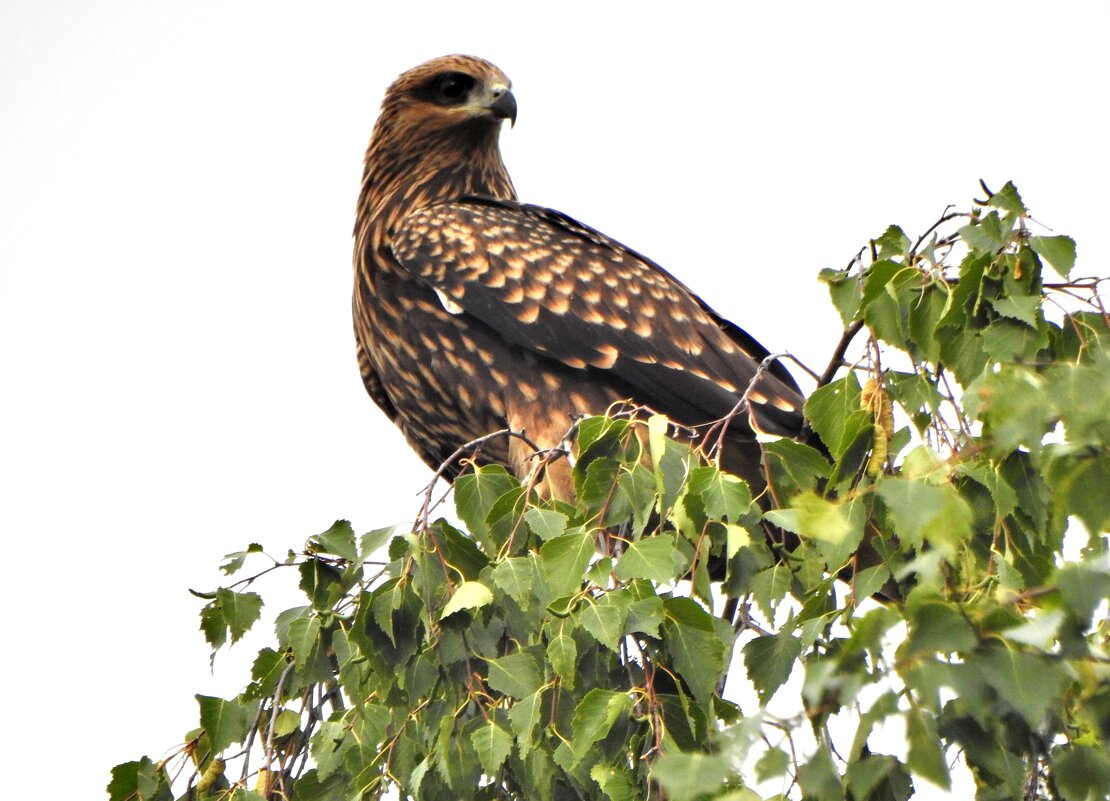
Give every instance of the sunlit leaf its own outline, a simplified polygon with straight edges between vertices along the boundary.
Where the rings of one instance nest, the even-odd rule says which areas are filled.
[[[493,602],[493,594],[487,586],[478,581],[466,581],[458,586],[441,613],[440,620],[462,610],[479,608]]]

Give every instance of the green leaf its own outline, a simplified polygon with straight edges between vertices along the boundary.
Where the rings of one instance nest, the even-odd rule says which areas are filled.
[[[652,768],[652,778],[660,784],[668,792],[666,797],[674,799],[694,799],[719,790],[724,783],[733,777],[733,769],[728,759],[720,754],[686,753],[668,750],[655,762]]]
[[[1073,239],[1067,236],[1047,236],[1045,237],[1030,237],[1029,242],[1030,246],[1039,256],[1050,264],[1057,273],[1065,279],[1069,278],[1070,272],[1074,266],[1076,258],[1076,245]]]
[[[533,738],[536,727],[541,719],[543,708],[543,693],[542,689],[519,700],[509,709],[508,714],[511,728],[518,741],[521,753],[525,753],[532,748]]]
[[[370,559],[376,552],[390,541],[395,536],[408,530],[399,526],[389,526],[370,531],[361,536],[359,543],[359,560]]]
[[[512,750],[512,736],[492,718],[471,734],[471,741],[480,761],[483,772],[486,776],[495,776]]]
[[[251,543],[246,550],[229,553],[224,556],[224,559],[229,560],[219,568],[226,575],[231,575],[237,572],[243,565],[247,556],[252,553],[263,553],[262,546],[256,543]]]
[[[1104,566],[1071,563],[1060,566],[1052,583],[1058,588],[1065,603],[1078,620],[1087,624],[1095,610],[1110,597],[1110,571]]]
[[[574,532],[553,539],[545,543],[540,549],[540,561],[542,572],[552,599],[559,598],[576,593],[580,590],[585,572],[596,550],[593,535],[580,529]]]
[[[913,269],[889,259],[879,259],[869,266],[864,276],[864,285],[861,305],[864,309],[887,293],[888,287],[901,272]]]
[[[320,779],[326,779],[344,766],[344,757],[354,744],[353,739],[350,735],[350,724],[345,720],[324,721],[311,741],[311,754],[317,767],[318,774]]]
[[[219,612],[219,619],[230,633],[233,644],[242,638],[242,637],[260,617],[263,602],[261,596],[253,592],[246,592],[240,593],[227,589],[220,588],[216,592],[216,599],[211,606]],[[207,635],[209,629],[205,628]]]
[[[751,493],[746,482],[735,476],[724,472],[713,466],[700,466],[692,469],[688,481],[688,491],[699,495],[704,509],[705,515],[712,520],[737,522],[747,515],[752,503]]]
[[[568,517],[560,512],[533,507],[527,510],[524,515],[525,520],[532,533],[545,542],[556,538],[566,533]]]
[[[451,715],[441,717],[435,752],[437,770],[457,796],[466,797],[478,783],[481,773],[481,767],[472,744],[466,734],[466,730],[457,733],[455,722]],[[481,721],[473,718],[470,722],[474,729],[481,725]]]
[[[1009,180],[1003,187],[1003,188],[991,196],[987,203],[989,207],[1000,209],[1005,212],[1020,216],[1027,214],[1027,210],[1016,188]]]
[[[267,799],[255,792],[242,787],[237,787],[232,793],[228,801],[267,801]],[[298,793],[298,799],[304,797]]]
[[[228,627],[222,610],[217,603],[214,601],[202,607],[200,614],[200,629],[204,633],[206,641],[213,650],[211,658],[214,664],[215,652],[226,643]]]
[[[307,663],[310,656],[318,644],[321,627],[321,620],[316,617],[298,617],[290,621],[288,629],[288,644],[292,649],[296,667],[303,668]]]
[[[803,791],[803,797],[809,801],[843,801],[844,795],[839,773],[833,762],[829,747],[826,743],[822,743],[815,754],[798,769],[798,781]]]
[[[200,724],[209,738],[213,755],[221,753],[232,743],[240,743],[245,740],[257,708],[256,704],[247,704],[199,694],[195,696],[200,708]]]
[[[492,553],[495,549],[487,516],[499,498],[509,492],[520,489],[520,483],[501,465],[483,465],[475,468],[473,472],[458,477],[453,483],[456,512],[465,523],[468,530],[481,544],[487,553]]]
[[[844,654],[853,656],[865,652],[877,654],[881,652],[884,636],[889,629],[901,623],[903,619],[902,615],[885,606],[879,606],[856,618],[854,624],[851,636],[844,647]]]
[[[826,268],[819,272],[818,279],[827,285],[832,302],[839,313],[843,324],[847,326],[856,319],[860,306],[861,296],[859,276],[851,274],[848,270],[837,270]]]
[[[344,786],[343,778],[339,775],[334,775],[322,780],[315,769],[309,769],[294,783],[292,796],[299,801],[345,801]]]
[[[598,763],[592,766],[590,770],[590,777],[598,784],[609,801],[639,801],[641,794],[634,784],[633,780],[629,773],[611,766]]]
[[[460,531],[443,519],[438,519],[431,525],[429,534],[438,541],[444,557],[450,566],[465,580],[476,580],[482,571],[489,563],[489,557],[483,552],[474,538]]]
[[[531,600],[535,576],[534,564],[531,558],[525,557],[513,557],[505,560],[497,564],[493,571],[492,576],[494,584],[520,605],[523,609],[527,609]]]
[[[592,459],[582,471],[581,460],[576,464],[575,474],[581,476],[581,480],[576,484],[576,499],[579,506],[585,513],[584,517],[592,521],[596,520],[601,525],[617,525],[623,512],[632,510],[621,509],[621,504],[615,503],[617,483],[621,474],[621,464],[617,459],[606,457],[600,457]],[[603,512],[604,518],[600,517]]]
[[[546,652],[550,663],[556,675],[562,679],[565,686],[569,689],[574,687],[576,675],[577,647],[574,638],[564,633],[559,632],[548,641]]]
[[[370,608],[374,621],[395,647],[397,643],[396,634],[394,628],[394,612],[401,608],[406,590],[406,584],[399,578],[393,578],[378,586],[371,594]]]
[[[465,581],[457,587],[451,598],[445,606],[440,616],[441,620],[459,611],[466,609],[474,609],[482,607],[493,601],[493,593],[487,586],[477,581]]]
[[[537,659],[529,653],[521,651],[496,659],[487,660],[487,682],[496,691],[519,700],[528,697],[537,691],[542,683],[542,672]]]
[[[275,623],[275,627],[280,645],[293,651],[296,667],[303,668],[318,640],[321,620],[313,615],[311,607],[297,607],[286,610],[279,614]]]
[[[656,638],[660,637],[659,628],[664,619],[663,602],[657,595],[653,594],[645,598],[635,601],[629,605],[625,631],[629,633],[640,632]]]
[[[978,639],[970,623],[953,605],[938,600],[918,603],[912,605],[908,619],[910,631],[909,646],[913,653],[932,652],[950,653],[970,651],[977,645]]]
[[[958,232],[965,242],[977,253],[992,254],[998,251],[1005,245],[1009,235],[1009,231],[1002,223],[996,212],[992,212],[980,218],[977,222],[961,227]]]
[[[573,752],[576,764],[588,753],[592,745],[606,736],[618,720],[627,715],[632,705],[631,698],[625,693],[595,688],[588,692],[576,706],[573,721]]]
[[[799,492],[814,490],[819,481],[828,478],[830,471],[829,462],[820,452],[809,446],[785,438],[771,442],[763,443],[764,456],[772,475],[772,483],[779,492],[779,497],[790,498]]]
[[[1031,654],[1003,647],[997,647],[967,662],[976,667],[984,680],[994,687],[1001,697],[1021,715],[1033,729],[1039,729],[1051,707],[1056,703],[1069,677],[1063,665],[1055,658]]]
[[[964,476],[973,480],[987,489],[995,506],[996,514],[999,518],[1009,517],[1017,506],[1017,494],[995,466],[969,462],[965,462],[957,465],[956,470],[957,475]]]
[[[830,501],[812,492],[803,492],[791,500],[791,508],[769,511],[765,517],[774,523],[805,538],[817,541],[821,552],[830,567],[834,568],[844,563],[860,544],[866,515],[862,502],[850,500],[846,502]]]
[[[776,607],[785,597],[790,587],[792,580],[792,575],[789,567],[781,563],[776,563],[754,574],[751,583],[751,589],[754,599],[768,621],[773,621]]]
[[[849,765],[846,772],[847,784],[853,799],[884,799],[898,799],[904,801],[910,797],[910,785],[903,769],[899,777],[900,762],[892,756],[871,754],[866,758]],[[889,789],[887,794],[878,793],[871,795],[885,779],[889,783],[892,773],[900,779],[900,790],[903,786],[905,791],[896,795]]]
[[[621,525],[631,517],[632,526],[627,533],[634,539],[640,537],[649,523],[658,499],[655,481],[651,470],[641,464],[626,465],[619,476],[610,513],[606,519],[611,525]]]
[[[877,248],[879,259],[894,258],[905,258],[912,243],[899,225],[890,225],[874,242]]]
[[[617,563],[615,569],[616,576],[623,581],[639,578],[650,580],[659,583],[671,583],[682,569],[684,560],[678,552],[673,535],[667,534],[660,534],[629,543]]]
[[[661,495],[665,492],[664,478],[662,463],[667,448],[666,441],[666,435],[670,421],[665,415],[653,414],[647,419],[649,451],[652,460],[653,470],[653,475],[655,479],[657,492]]]
[[[1039,313],[1042,299],[1038,296],[1007,296],[990,300],[992,306],[998,314],[1021,322],[1028,326],[1035,328],[1039,325]]]
[[[774,694],[788,679],[796,661],[801,654],[803,644],[798,638],[786,633],[759,636],[748,642],[743,649],[744,662],[748,677],[752,682],[759,694],[761,704],[766,704]]]
[[[278,737],[283,737],[293,732],[298,730],[301,718],[297,712],[288,709],[284,709],[279,712],[273,724],[274,735]]]
[[[359,561],[359,554],[355,544],[355,538],[353,529],[349,521],[343,520],[338,520],[326,531],[312,538],[312,546],[321,551],[338,556],[352,562]]]
[[[855,574],[852,584],[853,588],[853,593],[856,599],[862,599],[871,597],[885,586],[891,577],[890,570],[884,565],[880,564],[860,571]]]
[[[951,552],[954,547],[971,537],[972,510],[952,485],[932,485],[920,480],[897,478],[886,478],[878,483],[877,490],[885,505],[900,539],[918,549],[926,541],[938,548]]]
[[[849,442],[845,442],[845,432],[851,430],[847,422],[852,415],[860,412],[859,404],[861,388],[853,372],[814,391],[806,401],[804,412],[823,442],[836,457],[842,455]]]
[[[991,256],[977,256],[969,253],[961,263],[958,281],[950,297],[947,310],[938,323],[941,327],[953,327],[964,330],[973,318],[975,310],[978,306],[983,284],[983,277],[987,267],[994,261]]]
[[[906,713],[906,728],[909,745],[907,763],[912,772],[926,779],[946,791],[951,789],[951,778],[937,734],[935,721],[932,716],[914,707]]]
[[[1106,798],[1110,787],[1110,757],[1107,753],[1104,744],[1101,749],[1090,745],[1070,745],[1059,750],[1052,757],[1052,773],[1056,786],[1066,801],[1099,801]]]
[[[969,328],[970,322],[965,320],[964,326],[948,328],[940,332],[941,357],[944,364],[955,376],[958,382],[966,387],[983,373],[989,359],[983,348],[982,338],[973,334]]]
[[[149,758],[144,756],[141,760],[124,763],[114,767],[111,772],[111,780],[107,788],[110,801],[172,801],[173,797],[165,770],[156,766]]]
[[[762,754],[756,763],[755,768],[757,782],[763,782],[786,775],[790,765],[790,756],[783,749],[776,747],[770,747]]]
[[[893,399],[904,406],[909,411],[923,411],[930,414],[934,413],[940,408],[942,397],[931,379],[922,374],[893,371],[887,371],[885,378],[885,387],[890,393]]]
[[[1047,652],[1052,649],[1061,626],[1066,621],[1066,613],[1061,610],[1051,610],[1035,616],[1026,623],[1004,629],[1000,634],[1012,642],[1029,645],[1042,651]]]
[[[986,433],[997,452],[1006,453],[1022,445],[1034,450],[1038,448],[1047,430],[1052,411],[1049,400],[1046,396],[1044,378],[1025,368],[1011,368],[996,372],[988,372],[969,386],[964,397],[967,413],[983,421]]]
[[[253,681],[257,683],[260,693],[267,696],[275,694],[277,684],[288,663],[286,655],[271,648],[263,648],[257,655],[252,665],[251,676]]]
[[[1046,394],[1066,428],[1068,441],[1077,444],[1088,444],[1097,448],[1110,440],[1110,415],[1106,407],[1105,398],[1110,397],[1110,354],[1099,349],[1088,354],[1089,363],[1062,363],[1054,365],[1044,372]]]
[[[632,599],[623,593],[608,593],[598,599],[586,598],[587,602],[575,616],[575,620],[600,643],[614,652],[618,650],[620,640],[623,635],[629,607]]]
[[[940,346],[937,336],[938,324],[944,312],[948,295],[934,284],[919,285],[921,279],[916,279],[905,294],[908,307],[908,318],[905,325],[905,332],[908,336],[910,354],[919,360],[935,364],[940,361]]]
[[[673,661],[673,665],[699,703],[708,704],[724,669],[726,644],[718,634],[712,617],[696,602],[689,598],[676,597],[664,599],[665,620],[663,624],[664,644]]]
[[[736,524],[729,523],[725,524],[726,534],[726,558],[730,560],[744,547],[748,547],[751,543],[751,536],[748,530]]]
[[[328,610],[342,592],[341,585],[344,574],[323,560],[315,557],[310,557],[299,565],[298,569],[301,579],[298,586],[306,595],[316,610]]]
[[[1058,459],[1051,463],[1049,477],[1055,494],[1054,505],[1061,519],[1074,515],[1080,519],[1089,532],[1097,534],[1110,530],[1110,492],[1092,492],[1091,487],[1110,487],[1110,450],[1095,454],[1083,453]]]
[[[1048,344],[1048,337],[1045,331],[1007,319],[997,319],[980,332],[984,351],[996,362],[1016,362],[1030,359]]]

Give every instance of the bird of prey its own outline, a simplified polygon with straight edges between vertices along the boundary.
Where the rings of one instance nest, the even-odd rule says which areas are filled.
[[[519,202],[498,148],[502,122],[516,123],[517,106],[508,77],[493,64],[475,57],[455,55],[434,59],[404,73],[388,88],[367,149],[355,228],[353,311],[360,371],[367,390],[429,466],[438,467],[463,444],[499,429],[523,430],[540,448],[558,447],[574,415],[599,414],[621,399],[649,407],[691,428],[729,417],[747,391],[746,409],[732,418],[724,440],[723,467],[747,479],[758,492],[764,485],[757,431],[795,437],[803,430],[803,397],[788,371],[776,362],[756,375],[768,351],[649,258],[556,210]],[[533,448],[517,438],[487,443],[481,459],[502,464],[523,480],[530,468]],[[565,498],[573,492],[564,463],[548,468],[548,492]]]

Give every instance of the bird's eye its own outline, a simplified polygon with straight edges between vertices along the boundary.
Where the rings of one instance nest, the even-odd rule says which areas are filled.
[[[461,73],[449,73],[438,78],[435,85],[435,96],[441,102],[447,104],[456,104],[464,100],[473,86],[475,81],[472,77]]]

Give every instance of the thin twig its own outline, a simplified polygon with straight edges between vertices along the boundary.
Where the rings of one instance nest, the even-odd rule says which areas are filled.
[[[281,696],[284,684],[288,676],[292,671],[295,665],[295,661],[290,661],[284,669],[277,684],[270,710],[270,719],[268,723],[266,739],[264,744],[265,764],[265,770],[271,770],[273,756],[273,740],[278,708],[281,703]]]
[[[846,327],[825,370],[818,379],[817,388],[821,388],[829,383],[843,364],[844,356],[851,342],[864,326],[864,320],[855,320]]]
[[[945,207],[940,218],[921,234],[908,253],[911,263],[916,258],[917,250],[928,236],[946,222],[955,218],[967,216],[966,213],[956,212],[951,214],[949,210],[955,207],[951,203]]]
[[[756,385],[773,363],[780,359],[792,356],[787,351],[768,355],[760,363],[745,390],[732,409],[723,417],[713,422],[706,431],[703,446],[719,428],[716,441],[705,454],[708,458],[715,455],[719,457],[723,449],[725,437],[731,423],[740,413],[746,409],[751,417],[750,400],[751,394],[755,391]]]
[[[424,497],[424,502],[413,526],[413,531],[417,531],[427,527],[427,519],[433,506],[432,501],[433,493],[437,484],[463,455],[475,451],[485,444],[501,437],[521,439],[536,451],[540,450],[539,446],[530,439],[523,430],[515,431],[510,428],[505,428],[478,438],[459,446],[449,457],[440,464],[429,483],[423,491]]]

